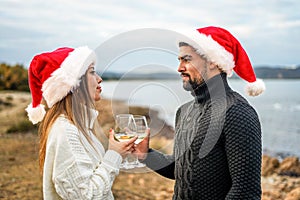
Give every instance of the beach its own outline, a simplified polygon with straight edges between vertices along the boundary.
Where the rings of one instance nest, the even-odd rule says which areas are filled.
[[[37,199],[42,199],[42,181],[38,167],[38,135],[31,131],[7,133],[7,129],[26,120],[25,107],[30,103],[30,94],[17,92],[2,92],[0,93],[1,102],[7,102],[7,104],[2,103],[0,106],[0,199],[28,199],[32,200]],[[289,200],[300,200],[300,165],[298,156],[280,158],[264,155],[262,162],[262,187],[263,191],[262,200],[269,200],[278,199]],[[133,171],[129,172],[121,171],[119,175],[116,179],[112,189],[116,200],[130,199],[153,200],[172,199],[174,181],[165,178],[149,170],[142,171]],[[171,153],[172,149],[172,138],[174,134],[173,128],[161,119],[157,111],[150,111],[148,107],[134,106],[128,106],[121,101],[112,101],[109,99],[103,99],[96,105],[99,112],[98,119],[104,133],[108,133],[109,128],[113,128],[114,124],[114,115],[116,111],[121,112],[129,112],[135,114],[142,114],[148,116],[151,112],[152,125],[157,124],[158,129],[151,129],[152,136],[150,146],[153,148],[159,149],[167,153]]]

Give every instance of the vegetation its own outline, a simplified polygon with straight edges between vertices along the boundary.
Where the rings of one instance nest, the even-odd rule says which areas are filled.
[[[17,64],[12,66],[5,63],[0,63],[0,90],[10,90],[25,91],[29,91],[28,80],[28,71],[23,65]]]
[[[37,126],[32,124],[29,120],[25,119],[17,123],[10,126],[6,132],[9,133],[29,133],[29,132],[33,133],[37,133],[38,130]]]
[[[12,107],[13,105],[12,100],[11,100],[8,98],[5,99],[7,100],[3,100],[1,97],[0,100],[0,111],[1,111],[5,108]]]

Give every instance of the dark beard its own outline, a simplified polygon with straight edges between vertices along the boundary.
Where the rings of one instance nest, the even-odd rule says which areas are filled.
[[[200,79],[196,79],[196,77],[193,81],[190,77],[189,74],[183,72],[180,74],[184,75],[187,75],[189,77],[189,81],[188,82],[184,82],[183,80],[183,88],[187,91],[192,91],[192,92],[202,84],[207,77],[207,64],[206,62],[204,68],[202,72],[199,71],[200,75],[201,73],[202,78]]]
[[[190,80],[188,82],[184,82],[183,80],[183,88],[187,91],[192,91],[196,89],[201,83],[199,83],[195,80],[188,79]]]

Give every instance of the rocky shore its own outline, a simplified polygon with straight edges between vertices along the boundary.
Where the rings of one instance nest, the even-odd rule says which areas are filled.
[[[263,200],[274,200],[278,199],[291,200],[300,200],[300,163],[298,157],[288,157],[284,158],[281,162],[277,158],[271,157],[267,155],[263,155],[262,164],[262,176]]]

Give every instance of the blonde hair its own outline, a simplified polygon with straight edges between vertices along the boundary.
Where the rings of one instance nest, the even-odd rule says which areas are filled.
[[[86,74],[81,77],[80,86],[72,92],[71,92],[59,102],[55,103],[52,107],[48,109],[46,114],[44,118],[39,127],[39,134],[40,138],[39,145],[39,159],[40,173],[43,174],[43,171],[46,153],[46,148],[48,136],[52,126],[56,119],[62,114],[72,123],[78,128],[91,145],[95,148],[89,135],[86,125],[87,122],[91,122],[91,118],[92,116],[90,108],[95,109],[95,104],[88,92],[88,86]],[[90,130],[95,134],[95,129]]]

